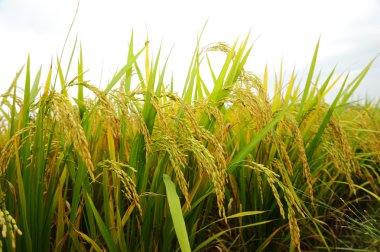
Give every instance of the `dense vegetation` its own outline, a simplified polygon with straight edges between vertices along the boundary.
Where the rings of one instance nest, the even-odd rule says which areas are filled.
[[[268,72],[266,68],[262,79],[243,68],[251,51],[246,39],[231,46],[214,44],[201,49],[198,42],[181,96],[173,92],[173,83],[166,85],[164,76],[166,63],[160,68],[160,54],[153,60],[149,52],[149,43],[135,51],[132,34],[126,65],[113,77],[104,90],[100,90],[92,83],[87,81],[80,49],[76,78],[68,79],[72,59],[64,70],[58,59],[43,82],[40,70],[32,80],[29,57],[25,68],[18,72],[8,91],[1,96],[0,133],[0,174],[1,206],[0,219],[2,248],[8,251],[104,251],[190,251],[219,250],[246,251],[325,250],[330,251],[353,248],[363,251],[380,249],[380,114],[378,105],[368,102],[354,103],[350,98],[371,66],[372,62],[355,78],[335,74],[333,70],[324,81],[314,73],[319,43],[316,47],[305,82],[299,82],[294,73],[285,81],[282,72],[276,74],[275,83],[268,83]],[[220,71],[216,71],[208,55],[211,51],[225,54],[225,61]],[[205,84],[200,69],[201,64],[207,64],[213,84]],[[325,102],[326,95],[334,87],[340,91],[330,105]],[[22,89],[16,84],[22,73],[26,73]],[[145,55],[145,66],[139,65],[137,60]],[[75,97],[69,95],[69,89],[77,91]],[[269,97],[269,90],[274,86],[273,96]],[[75,42],[72,55],[77,51]],[[85,91],[92,94],[85,98]]]

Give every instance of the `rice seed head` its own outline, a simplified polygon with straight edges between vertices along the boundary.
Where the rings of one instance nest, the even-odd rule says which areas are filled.
[[[258,131],[262,130],[270,121],[272,118],[272,113],[270,107],[268,107],[268,104],[256,95],[249,89],[239,88],[235,88],[232,95],[229,98],[229,102],[249,113],[255,124]]]
[[[52,109],[58,123],[67,137],[71,138],[72,143],[74,144],[74,148],[77,152],[83,161],[87,168],[88,172],[90,176],[93,181],[95,180],[94,173],[94,168],[93,164],[91,160],[91,155],[89,149],[88,144],[85,133],[78,119],[76,118],[67,98],[65,95],[52,92]]]
[[[207,174],[210,176],[214,186],[217,198],[217,202],[219,211],[219,216],[225,217],[224,198],[225,200],[225,185],[227,181],[227,166],[225,158],[225,153],[223,147],[215,136],[209,131],[203,128],[199,128],[199,134],[198,138],[204,140],[207,144],[208,148],[205,148],[204,151],[207,150],[205,153],[209,152],[211,157],[207,160],[212,161],[204,164],[202,169],[205,169]]]
[[[19,228],[16,223],[16,221],[6,208],[5,201],[5,194],[4,192],[0,192],[0,220],[1,236],[5,239],[7,239],[8,235],[9,235],[13,249],[15,248],[16,240],[14,233],[18,234],[20,236],[22,235],[22,231]]]
[[[284,220],[285,218],[285,213],[284,208],[282,203],[277,189],[275,185],[275,184],[279,184],[278,177],[280,176],[274,172],[263,165],[255,162],[253,161],[246,161],[244,165],[242,165],[253,170],[257,173],[264,175],[265,179],[269,185],[272,191],[274,197],[280,210],[280,213]]]
[[[164,93],[159,97],[154,97],[151,102],[157,113],[157,121],[155,129],[155,134],[161,137],[166,135],[165,143],[178,147],[168,149],[167,151],[182,192],[187,199],[187,183],[183,177],[182,171],[185,166],[187,157],[186,152],[192,152],[199,167],[205,170],[214,185],[217,201],[219,211],[219,215],[225,217],[224,200],[225,197],[224,192],[226,180],[226,174],[227,167],[224,155],[223,147],[216,135],[221,132],[220,125],[223,129],[223,116],[219,110],[205,101],[198,101],[193,108],[185,104],[176,96]],[[214,118],[217,126],[214,134],[199,126],[199,120],[204,111],[210,120]],[[184,118],[178,118],[178,113],[183,110]],[[159,105],[158,101],[164,101],[169,100],[166,104]],[[180,162],[175,160],[174,156],[179,157]],[[173,155],[169,153],[177,153],[177,155]],[[198,111],[202,111],[201,115]],[[178,163],[182,165],[174,165]],[[209,146],[206,149],[205,145]]]
[[[9,163],[14,156],[16,151],[17,151],[18,151],[22,148],[26,141],[26,138],[23,138],[21,142],[18,142],[18,149],[16,150],[15,147],[15,142],[16,140],[17,142],[21,135],[25,134],[27,132],[31,133],[26,137],[30,138],[33,137],[33,129],[36,127],[33,125],[28,125],[28,126],[21,129],[16,132],[5,144],[0,153],[0,165],[1,169],[0,172],[0,176],[3,176],[9,164]]]
[[[287,169],[287,170],[292,177],[293,173],[293,166],[291,162],[288,154],[286,148],[285,143],[281,140],[281,136],[279,137],[278,138],[279,146],[279,150],[281,157],[282,161],[283,161],[285,166]]]
[[[138,194],[136,189],[136,185],[133,179],[129,176],[125,170],[128,169],[132,171],[132,172],[136,172],[136,170],[132,167],[126,164],[114,161],[106,160],[97,165],[100,167],[110,169],[111,171],[115,173],[118,178],[119,178],[123,185],[123,190],[124,194],[128,201],[135,204],[139,211],[141,218],[143,214],[142,209],[140,202],[140,198],[141,198]]]
[[[227,54],[230,53],[231,49],[231,47],[227,44],[223,42],[215,42],[217,43],[212,43],[206,46],[202,49],[202,53],[206,53],[214,51],[219,52],[223,52]]]
[[[261,173],[260,172],[255,170],[257,180],[258,184],[258,186],[260,194],[261,204],[265,203],[264,202],[263,192],[262,181]]]
[[[294,211],[291,207],[289,208],[288,209],[288,213],[289,227],[291,238],[291,240],[293,244],[297,249],[299,251],[301,251],[300,234],[299,226],[298,226]]]
[[[290,134],[290,135],[294,136],[294,138],[295,144],[298,149],[298,156],[301,161],[303,169],[303,175],[306,179],[307,184],[309,189],[309,194],[312,206],[314,207],[314,198],[313,194],[312,177],[309,165],[307,159],[306,153],[303,140],[302,139],[302,135],[294,116],[291,115],[287,117],[281,122],[283,124],[285,128],[287,128]]]
[[[155,126],[154,130],[153,143],[155,151],[162,151],[166,152],[169,156],[170,164],[174,171],[178,183],[182,193],[185,198],[186,203],[187,207],[190,207],[190,203],[187,182],[184,175],[182,170],[184,170],[186,166],[186,155],[181,148],[178,136],[179,134],[178,130],[182,128],[174,128],[174,125],[170,122],[171,117],[170,110],[168,113],[164,108],[168,104],[159,105],[159,97],[153,96],[151,99],[151,103],[157,113]]]
[[[118,91],[111,95],[115,105],[120,109],[122,116],[129,126],[127,130],[131,131],[130,133],[132,136],[134,130],[142,134],[144,139],[146,151],[146,157],[152,153],[152,143],[150,134],[141,111],[139,108],[139,101],[138,96],[145,94],[147,92],[140,90],[135,90],[129,93],[125,93]]]
[[[80,85],[85,87],[94,93],[98,99],[100,106],[97,108],[99,112],[103,115],[98,118],[102,120],[108,122],[112,125],[113,134],[115,135],[120,125],[120,122],[112,104],[105,93],[94,86],[87,82],[83,82],[79,83],[73,83],[69,84],[69,86]]]
[[[221,140],[224,136],[225,132],[224,128],[224,118],[222,113],[215,104],[211,104],[208,100],[198,100],[195,105],[195,109],[193,112],[194,114],[198,113],[194,111],[197,111],[202,114],[206,114],[209,120],[210,121],[215,120],[213,132],[213,135],[217,138]],[[199,126],[197,122],[195,124],[197,129]]]
[[[285,219],[285,214],[283,205],[280,199],[280,197],[277,190],[275,186],[275,182],[273,178],[271,177],[267,177],[267,181],[269,184],[271,188],[276,201],[279,207],[281,216]]]
[[[359,107],[354,107],[343,111],[341,116],[343,121],[345,123],[345,127],[361,129],[374,129],[370,131],[349,131],[345,130],[345,134],[349,134],[350,139],[355,143],[351,146],[355,146],[359,151],[369,153],[380,163],[380,113],[376,109]],[[351,118],[355,118],[354,120]]]
[[[196,133],[187,135],[187,137],[183,139],[183,145],[186,151],[192,153],[199,168],[205,171],[208,176],[213,184],[217,198],[217,203],[219,212],[219,216],[225,217],[224,198],[225,200],[225,188],[227,172],[226,164],[223,153],[224,153],[223,149],[219,143],[216,139],[211,133],[204,129],[199,127],[196,131],[200,134],[198,136]],[[218,143],[219,145],[215,144]]]
[[[324,137],[324,145],[323,143],[324,150],[326,150],[333,162],[335,167],[342,171],[345,175],[351,191],[352,191],[355,195],[356,191],[352,177],[355,172],[358,174],[360,170],[349,143],[345,134],[338,120],[334,118],[331,118],[327,125],[327,131]]]
[[[190,207],[190,203],[187,182],[182,171],[185,167],[185,160],[186,156],[181,150],[173,137],[165,134],[165,130],[160,129],[156,129],[156,134],[153,140],[154,147],[155,151],[162,151],[166,152],[169,156],[170,164],[173,169],[176,176],[176,179],[178,183],[182,193],[184,196],[188,207]]]

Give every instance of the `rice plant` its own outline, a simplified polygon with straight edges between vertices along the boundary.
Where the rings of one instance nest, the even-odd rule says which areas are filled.
[[[294,72],[286,82],[281,71],[273,84],[269,82],[267,67],[262,78],[244,68],[250,54],[249,37],[230,46],[220,42],[201,48],[199,37],[181,96],[173,91],[173,84],[165,83],[166,62],[161,66],[160,53],[153,59],[149,52],[149,42],[135,49],[132,33],[126,64],[116,73],[103,90],[86,78],[81,47],[76,74],[68,79],[73,56],[64,70],[59,59],[51,66],[45,81],[41,81],[41,69],[32,81],[29,56],[25,67],[19,70],[9,88],[1,97],[0,132],[0,220],[2,249],[9,251],[188,251],[282,251],[359,249],[363,251],[380,249],[378,208],[380,204],[380,117],[378,104],[352,102],[350,98],[370,68],[373,60],[354,78],[335,74],[333,69],[324,81],[315,72],[319,41],[314,52],[306,82],[299,82]],[[212,51],[226,55],[221,70],[216,72],[208,55]],[[334,86],[340,86],[339,93],[330,104],[324,99]],[[25,84],[19,85],[19,77],[25,73]],[[209,73],[201,72],[202,64],[207,64]],[[210,74],[212,83],[205,83],[205,74]],[[71,56],[78,51],[75,40]],[[273,86],[275,95],[269,96],[269,89]],[[138,59],[143,59],[143,66],[139,65]]]

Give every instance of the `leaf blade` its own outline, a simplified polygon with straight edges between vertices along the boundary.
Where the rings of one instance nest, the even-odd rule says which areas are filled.
[[[187,252],[187,251],[191,251],[189,240],[185,223],[182,213],[180,202],[178,195],[177,195],[175,186],[168,175],[167,174],[163,174],[163,178],[166,189],[168,202],[171,215],[173,222],[174,228],[182,251]]]

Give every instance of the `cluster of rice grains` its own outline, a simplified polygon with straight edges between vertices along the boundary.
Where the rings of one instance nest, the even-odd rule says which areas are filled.
[[[181,99],[171,94],[163,94],[162,97],[166,98],[166,104],[159,105],[153,97],[151,102],[157,113],[157,120],[152,138],[156,150],[164,150],[169,155],[169,159],[176,175],[179,185],[189,207],[190,205],[187,182],[183,174],[183,169],[188,166],[189,161],[187,157],[192,156],[196,162],[200,173],[204,170],[211,179],[215,190],[220,216],[225,217],[224,200],[224,188],[226,181],[226,162],[223,148],[216,134],[213,134],[199,125],[199,120],[201,116],[200,111],[205,111],[208,117],[220,118],[216,125],[223,126],[223,121],[219,111],[214,107],[206,105],[202,102],[198,103],[193,107],[182,103]],[[183,110],[183,116],[180,114]]]
[[[15,249],[16,247],[16,240],[15,236],[17,233],[20,237],[22,234],[22,232],[18,227],[15,220],[10,213],[6,210],[5,201],[5,194],[4,192],[0,192],[0,222],[1,236],[4,238],[10,237],[10,241],[12,245],[12,248]],[[0,251],[3,251],[3,244],[1,240],[0,241]]]
[[[134,203],[137,207],[139,211],[140,215],[142,215],[142,211],[140,203],[140,196],[137,194],[135,182],[133,180],[127,173],[125,170],[128,169],[134,172],[136,172],[136,170],[129,166],[124,164],[113,161],[106,160],[98,164],[98,167],[105,169],[108,169],[115,173],[118,178],[119,178],[123,185],[123,189],[122,189],[126,198],[132,203]]]
[[[301,216],[305,216],[302,207],[296,199],[297,196],[287,187],[294,187],[288,176],[292,176],[295,173],[294,168],[297,160],[291,160],[288,153],[296,147],[298,152],[298,157],[301,161],[302,170],[308,186],[309,190],[310,199],[313,205],[313,194],[311,174],[306,155],[302,137],[294,116],[290,111],[281,120],[275,129],[268,133],[259,146],[262,150],[257,149],[255,159],[252,154],[242,167],[247,167],[254,170],[256,175],[262,202],[263,202],[262,189],[262,176],[264,175],[265,180],[269,185],[280,210],[281,216],[285,219],[285,212],[277,190],[277,186],[283,191],[285,200],[287,204],[287,208],[290,232],[293,244],[300,250],[300,230],[297,223],[295,209]],[[251,138],[260,132],[275,116],[272,111],[272,107],[259,79],[248,73],[244,73],[241,78],[241,85],[233,89],[228,101],[232,104],[230,108],[234,125],[240,125],[235,129],[236,134],[245,134],[244,139],[249,142]],[[263,165],[263,164],[273,167],[272,171]],[[273,171],[278,171],[281,176],[281,179],[277,173]],[[263,152],[265,155],[258,155]],[[275,154],[277,149],[278,156]]]
[[[64,143],[67,145],[73,143],[75,149],[88,169],[88,173],[93,180],[95,179],[94,173],[94,166],[92,162],[87,140],[85,133],[80,123],[78,116],[73,110],[70,104],[68,99],[65,95],[53,92],[52,92],[50,97],[51,101],[51,108],[54,114],[54,117],[57,121],[59,126],[63,132],[65,137],[71,141]]]

